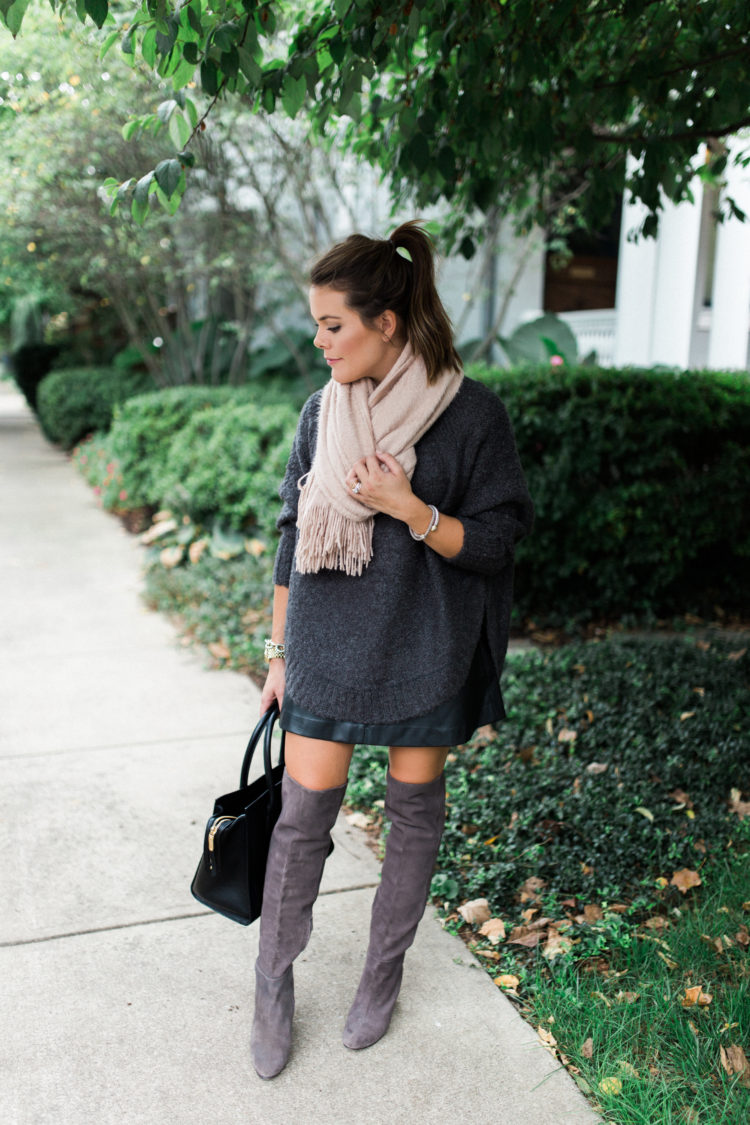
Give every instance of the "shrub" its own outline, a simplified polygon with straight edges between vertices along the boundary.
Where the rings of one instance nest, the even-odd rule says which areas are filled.
[[[500,913],[518,913],[518,891],[529,877],[544,880],[546,896],[573,896],[588,902],[638,896],[643,881],[650,888],[660,876],[669,881],[676,870],[700,868],[707,856],[718,855],[740,830],[742,806],[734,789],[750,800],[749,699],[746,660],[713,644],[706,652],[683,639],[629,639],[570,645],[549,653],[533,653],[510,658],[503,681],[508,719],[490,739],[479,733],[446,767],[449,812],[438,866],[440,898],[454,903],[482,896]],[[383,794],[385,755],[358,748],[353,761],[348,801],[371,807]]]
[[[109,429],[116,404],[153,386],[153,380],[147,374],[119,372],[108,368],[70,368],[52,372],[46,376],[38,388],[37,407],[42,429],[49,439],[69,449],[88,434]]]
[[[746,375],[705,372],[545,368],[502,370],[474,367],[469,372],[496,390],[508,406],[536,510],[535,532],[519,546],[515,601],[520,613],[559,624],[567,618],[612,617],[630,613],[710,612],[715,604],[745,613],[750,607],[750,588],[746,581],[750,544],[750,380]]]
[[[279,507],[278,488],[285,469],[296,423],[296,411],[287,405],[263,406],[230,403],[224,406],[195,413],[171,441],[164,472],[162,500],[175,514],[187,516],[196,524],[205,524],[219,517],[225,528],[240,531],[257,530],[272,536]]]
[[[159,506],[163,497],[166,468],[170,444],[174,436],[188,423],[195,413],[211,409],[232,401],[246,401],[251,392],[243,388],[191,386],[172,388],[133,397],[115,407],[110,447],[122,477],[121,487],[126,493],[129,507]]]

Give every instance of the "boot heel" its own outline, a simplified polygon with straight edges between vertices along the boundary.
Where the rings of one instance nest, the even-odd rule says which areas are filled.
[[[270,978],[256,965],[255,1013],[251,1037],[251,1049],[254,1067],[261,1078],[268,1079],[275,1077],[286,1065],[291,1051],[292,1025],[295,1004],[294,999],[293,966],[289,967],[280,978]]]

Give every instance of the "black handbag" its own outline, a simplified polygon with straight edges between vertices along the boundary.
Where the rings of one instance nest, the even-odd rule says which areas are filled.
[[[260,916],[266,867],[271,834],[281,809],[281,786],[284,767],[284,735],[282,731],[279,763],[272,768],[271,761],[273,728],[278,714],[278,707],[275,703],[261,718],[250,738],[242,764],[239,789],[216,799],[213,812],[206,825],[203,853],[191,885],[192,894],[200,903],[245,926]],[[248,777],[254,751],[262,737],[264,774],[248,786]]]

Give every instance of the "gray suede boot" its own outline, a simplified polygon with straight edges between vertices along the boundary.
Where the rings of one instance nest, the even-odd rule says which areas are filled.
[[[346,1023],[343,1038],[344,1045],[353,1049],[365,1048],[377,1042],[387,1031],[400,989],[405,952],[412,943],[424,911],[445,820],[445,783],[443,775],[425,785],[408,784],[395,779],[388,773],[385,813],[392,823],[388,837],[380,884],[373,902],[369,944],[364,971]]]
[[[272,836],[265,879],[256,974],[255,1013],[251,1038],[251,1048],[255,1069],[261,1078],[272,1078],[284,1068],[290,1054],[292,1021],[294,1010],[293,961],[306,946],[312,931],[312,912],[330,845],[330,831],[334,824],[347,786],[318,791],[307,789],[285,773],[282,782],[282,809]]]

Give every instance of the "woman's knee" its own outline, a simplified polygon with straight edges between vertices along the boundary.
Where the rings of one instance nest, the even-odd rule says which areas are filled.
[[[391,747],[389,751],[389,771],[396,780],[406,783],[422,785],[428,784],[437,778],[443,771],[449,751],[449,747]]]
[[[286,770],[296,782],[308,789],[319,790],[340,787],[346,783],[353,750],[352,745],[309,738],[291,733],[287,733],[285,743]]]

